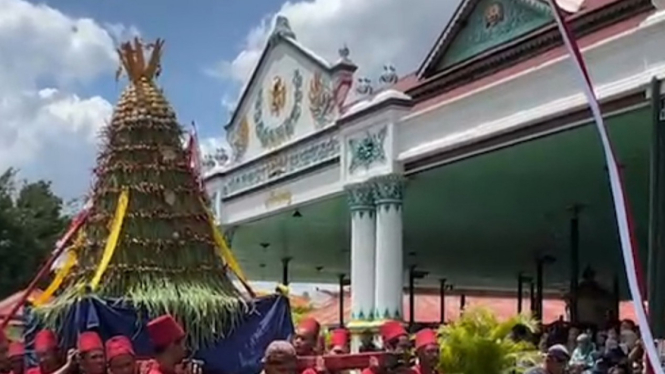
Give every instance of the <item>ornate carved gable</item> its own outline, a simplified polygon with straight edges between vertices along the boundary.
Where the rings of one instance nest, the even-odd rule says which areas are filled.
[[[497,49],[509,42],[516,40],[533,32],[554,21],[547,4],[539,0],[464,0],[419,71],[419,76],[430,76],[464,62],[489,51]]]
[[[347,82],[350,88],[355,67],[346,56],[336,63],[329,63],[305,48],[297,42],[286,18],[278,17],[272,34],[227,127],[227,138],[233,150],[233,162],[237,164],[257,158],[280,147],[316,132],[334,123],[348,91],[342,89]]]

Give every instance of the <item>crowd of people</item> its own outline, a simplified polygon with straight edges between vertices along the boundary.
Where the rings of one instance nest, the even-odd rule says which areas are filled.
[[[546,357],[544,364],[531,370],[529,374],[543,374],[637,374],[645,371],[643,346],[635,323],[629,319],[608,324],[605,329],[596,329],[589,327],[570,325],[560,321],[546,328],[540,337],[539,347]]]
[[[0,331],[0,374],[196,374],[200,374],[202,368],[194,362],[186,361],[187,351],[185,347],[185,332],[172,316],[165,315],[148,322],[147,328],[154,350],[154,358],[140,360],[135,353],[131,340],[125,336],[116,336],[109,339],[104,343],[96,332],[86,331],[79,335],[76,348],[70,350],[64,356],[55,333],[50,330],[42,330],[37,333],[34,340],[34,351],[38,364],[34,367],[27,367],[26,352],[23,343],[8,340],[4,333]]]
[[[375,356],[370,358],[366,368],[359,368],[362,374],[436,374],[439,360],[439,345],[436,331],[426,328],[420,330],[416,332],[413,344],[406,329],[400,321],[386,321],[380,326],[379,331],[384,348],[380,348],[375,344],[372,332],[368,331],[361,334],[359,352],[363,353],[380,351],[390,353],[393,360],[387,360],[380,362]],[[320,333],[320,325],[314,318],[307,318],[297,325],[292,341],[278,341],[271,343],[266,351],[264,368],[265,374],[280,374],[297,372],[285,368],[296,368],[298,356],[317,356],[317,366],[304,369],[301,374],[317,374],[326,373],[335,374],[333,369],[326,367],[326,362],[322,359],[322,355],[337,355],[350,353],[350,334],[347,329],[339,328],[331,331],[329,345],[325,342],[323,337]],[[416,357],[411,356],[412,348]]]
[[[146,327],[154,349],[154,358],[138,358],[128,337],[116,336],[104,342],[96,332],[88,331],[80,334],[76,347],[63,356],[56,334],[49,330],[40,330],[34,338],[34,350],[37,361],[36,367],[26,367],[26,350],[21,342],[10,341],[0,332],[0,374],[201,374],[201,364],[188,359],[184,330],[171,316],[165,315],[150,321]],[[543,363],[528,370],[527,374],[642,374],[644,352],[635,323],[628,319],[604,329],[596,331],[560,322],[547,327],[540,336],[540,349],[546,358]],[[263,360],[264,374],[338,374],[334,368],[328,368],[323,356],[347,355],[351,350],[350,332],[343,328],[331,330],[329,343],[323,337],[319,323],[315,319],[307,318],[298,324],[291,340],[273,341],[266,349]],[[376,347],[371,331],[361,335],[359,352],[385,352],[395,359],[381,362],[373,355],[361,374],[437,374],[439,347],[436,331],[426,328],[417,331],[413,344],[403,324],[397,321],[387,321],[378,329],[384,347]],[[516,340],[535,339],[519,324],[513,331],[512,338]],[[315,366],[302,368],[299,363],[299,357],[317,357]]]
[[[147,328],[154,350],[154,357],[148,359],[138,358],[128,337],[122,336],[113,337],[104,342],[96,332],[89,331],[79,334],[76,348],[63,355],[56,334],[49,330],[38,331],[34,340],[34,350],[37,361],[36,367],[26,367],[26,351],[22,343],[9,341],[4,334],[0,334],[0,374],[199,374],[203,371],[200,363],[188,359],[185,343],[185,331],[171,316],[165,315],[149,322]],[[300,323],[290,341],[273,341],[266,349],[263,360],[264,374],[337,374],[325,367],[322,355],[341,355],[350,353],[350,335],[348,330],[342,328],[331,331],[330,345],[323,341],[320,326],[316,320],[309,318]],[[381,351],[392,352],[398,359],[393,362],[380,362],[375,358],[370,359],[362,374],[436,374],[439,350],[436,332],[430,329],[423,329],[416,334],[415,345],[417,361],[408,360],[411,344],[408,333],[400,322],[388,321],[379,329],[384,344]],[[368,333],[363,336],[360,349],[364,352],[378,352],[379,348],[373,343],[372,335]],[[298,357],[317,356],[316,367],[303,368],[298,365]]]

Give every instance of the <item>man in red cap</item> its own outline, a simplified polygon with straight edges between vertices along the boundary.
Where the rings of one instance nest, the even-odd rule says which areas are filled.
[[[416,355],[418,359],[418,364],[414,366],[414,371],[418,374],[437,374],[437,367],[439,359],[439,346],[436,333],[434,330],[425,328],[418,331],[415,336],[415,343]]]
[[[302,320],[296,329],[293,341],[293,345],[298,356],[309,356],[317,354],[316,350],[320,329],[320,324],[316,319],[309,317]]]
[[[155,353],[155,365],[152,365],[148,374],[176,374],[176,370],[186,357],[185,339],[186,335],[183,329],[175,320],[171,315],[164,315],[154,319],[148,323],[147,328]]]
[[[23,344],[19,342],[11,342],[9,345],[8,356],[11,370],[11,374],[24,374],[25,370],[25,348]]]
[[[385,322],[380,328],[380,332],[383,342],[383,350],[387,352],[394,353],[399,356],[397,362],[386,363],[392,367],[379,366],[378,362],[374,357],[370,361],[370,367],[363,370],[361,374],[398,373],[413,374],[413,371],[405,358],[400,357],[403,355],[406,356],[410,347],[410,343],[407,332],[401,323],[397,321],[390,320]]]
[[[58,344],[57,338],[54,332],[49,330],[40,330],[35,337],[34,346],[35,353],[38,361],[38,367],[34,368],[28,370],[27,374],[52,374],[63,366],[63,357]]]
[[[384,351],[401,353],[408,352],[410,345],[408,334],[400,322],[390,320],[392,321],[386,321],[380,328],[380,332],[383,342]]]
[[[5,373],[10,370],[8,354],[9,342],[4,332],[5,331],[0,330],[0,373]]]
[[[137,374],[138,369],[135,353],[131,342],[126,336],[114,336],[106,342],[106,358],[108,365],[110,374]]]
[[[106,369],[106,363],[104,353],[104,345],[100,337],[96,332],[87,331],[80,334],[77,345],[79,356],[79,363],[81,370],[84,374],[104,374]]]
[[[350,352],[349,341],[349,331],[343,328],[339,328],[332,331],[331,336],[331,345],[330,354],[347,354]]]

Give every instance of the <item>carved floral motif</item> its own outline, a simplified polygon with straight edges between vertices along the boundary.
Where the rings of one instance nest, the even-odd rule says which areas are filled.
[[[266,124],[263,115],[263,89],[257,94],[254,105],[254,114],[253,118],[255,123],[255,129],[256,135],[260,142],[263,148],[273,148],[279,146],[293,136],[296,124],[300,117],[302,109],[303,90],[302,92],[303,78],[299,69],[295,69],[292,78],[293,101],[293,105],[287,117],[278,125],[273,127]]]
[[[392,208],[399,210],[401,208],[404,196],[404,192],[406,180],[402,175],[396,174],[391,174],[383,176],[377,177],[373,179],[375,190],[375,201],[378,209],[384,209],[388,210]]]
[[[375,188],[374,184],[365,182],[367,183],[362,183],[348,186],[346,188],[348,204],[352,214],[359,214],[361,218],[365,214],[373,215],[375,208]]]
[[[250,127],[248,118],[245,116],[243,116],[235,130],[229,133],[229,143],[233,150],[233,161],[236,162],[240,160],[244,155],[247,149],[249,140],[249,135]]]
[[[334,113],[335,101],[332,89],[331,84],[328,80],[324,78],[321,72],[317,71],[313,76],[310,81],[308,94],[310,111],[314,120],[316,127],[320,128],[332,122]]]
[[[352,138],[348,140],[348,144],[350,151],[350,156],[351,160],[348,169],[350,173],[352,173],[359,168],[362,167],[367,169],[375,163],[386,162],[386,156],[384,146],[385,140],[387,136],[387,127],[385,126],[375,132],[367,131],[365,135],[359,138]]]

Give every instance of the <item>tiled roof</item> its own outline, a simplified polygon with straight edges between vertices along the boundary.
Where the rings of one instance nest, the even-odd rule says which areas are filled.
[[[484,306],[495,312],[499,319],[507,319],[517,314],[517,302],[515,298],[508,297],[476,296],[466,296],[466,307],[479,306]],[[440,296],[432,293],[415,294],[415,323],[438,323],[440,319]],[[333,296],[319,307],[314,309],[308,316],[314,317],[323,325],[334,325],[339,323],[339,296]],[[565,302],[560,299],[545,299],[544,304],[544,323],[555,322],[559,317],[565,314]],[[445,311],[446,321],[452,321],[460,315],[460,296],[454,295],[445,296]],[[620,307],[620,317],[635,320],[635,313],[631,302],[621,302]],[[344,293],[344,318],[348,323],[351,314],[350,293]],[[409,297],[405,293],[403,301],[403,309],[405,316],[405,320],[409,321]],[[527,312],[530,308],[529,299],[525,298],[523,304],[523,310]]]

